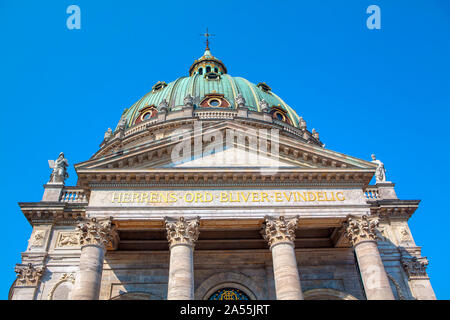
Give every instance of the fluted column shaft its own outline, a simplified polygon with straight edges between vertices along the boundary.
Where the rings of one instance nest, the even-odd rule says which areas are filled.
[[[199,218],[187,221],[182,217],[177,220],[173,220],[165,219],[167,233],[170,249],[169,279],[168,282],[168,291],[167,300],[194,300],[194,281],[193,258],[193,254],[195,242],[198,238],[199,232],[198,228],[199,224]]]
[[[94,218],[87,222],[83,222],[78,225],[79,239],[81,246],[81,253],[78,273],[75,282],[72,298],[74,300],[98,300],[100,291],[104,257],[107,245],[118,240],[116,228],[112,223],[111,219],[104,221],[98,221]]]
[[[370,218],[364,216],[360,218],[349,218],[344,226],[345,230],[345,234],[354,247],[355,252],[357,259],[366,296],[368,300],[394,300],[394,296],[379,252],[376,240],[377,239],[376,230],[378,226],[378,218]]]
[[[297,218],[294,218],[287,220],[283,217],[277,219],[267,218],[265,224],[263,231],[263,236],[268,242],[272,253],[274,278],[277,300],[303,300],[303,297],[295,254],[294,247],[295,231],[297,223]]]

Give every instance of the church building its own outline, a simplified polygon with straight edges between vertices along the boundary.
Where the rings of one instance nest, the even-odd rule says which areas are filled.
[[[224,62],[212,55],[207,41],[205,53],[190,66],[187,75],[170,82],[158,81],[148,93],[117,117],[118,123],[115,129],[108,129],[98,150],[86,161],[76,164],[77,186],[65,185],[69,163],[62,152],[50,165],[52,169],[50,180],[45,184],[41,202],[19,202],[22,212],[33,228],[26,250],[16,267],[17,277],[10,290],[9,299],[42,300],[108,300],[112,299],[171,300],[265,300],[269,299],[310,300],[436,299],[426,271],[428,261],[414,241],[407,223],[418,207],[420,200],[398,200],[394,183],[387,181],[383,163],[374,156],[364,160],[327,149],[314,129],[270,88],[270,81],[254,84],[243,78],[230,76]],[[375,175],[376,184],[369,185]]]

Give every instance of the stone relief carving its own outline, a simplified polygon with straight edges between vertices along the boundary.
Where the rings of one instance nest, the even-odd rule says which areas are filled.
[[[79,237],[79,236],[77,232],[61,232],[60,231],[59,236],[57,243],[57,247],[73,247],[80,246]]]
[[[57,283],[53,286],[48,295],[48,300],[54,300],[55,296],[55,292],[58,287],[64,283],[68,282],[69,283],[73,285],[75,281],[75,275],[71,273],[64,273],[60,278]],[[69,291],[67,294],[67,298],[70,293]]]
[[[375,241],[378,239],[377,230],[379,223],[378,218],[373,217],[369,218],[369,217],[365,215],[360,218],[351,217],[345,222],[343,226],[344,230],[344,236],[346,236],[352,245],[355,245],[362,241]]]
[[[174,245],[181,244],[186,244],[192,247],[194,247],[195,242],[198,238],[199,234],[199,217],[191,220],[185,220],[184,216],[179,218],[179,219],[174,221],[169,219],[170,218],[165,218],[165,224],[167,232],[167,238],[169,242],[170,248]]]
[[[15,270],[16,274],[17,272],[17,277],[16,286],[37,286],[38,283],[44,272],[45,267],[41,266],[35,266],[31,263],[26,264],[28,265],[16,265]]]
[[[409,279],[414,278],[420,278],[425,277],[427,278],[426,268],[428,264],[429,263],[427,258],[425,257],[419,257],[421,258],[413,257],[402,257],[401,262],[403,267],[407,274],[409,278]]]
[[[44,230],[35,230],[32,235],[29,241],[29,246],[32,247],[41,247],[44,245],[44,241],[46,233],[46,231]]]
[[[278,243],[287,242],[292,243],[295,239],[295,231],[297,227],[298,218],[296,217],[286,219],[283,215],[278,218],[266,217],[264,226],[262,232],[263,237],[268,243],[270,247]]]
[[[105,246],[111,245],[114,249],[118,244],[118,233],[116,227],[112,222],[112,218],[107,219],[103,220],[97,220],[96,218],[92,218],[89,220],[80,222],[77,227],[78,233],[78,240],[81,245],[98,245]]]
[[[403,242],[407,242],[411,240],[410,234],[407,229],[408,228],[403,227],[399,229],[400,237],[400,241]]]

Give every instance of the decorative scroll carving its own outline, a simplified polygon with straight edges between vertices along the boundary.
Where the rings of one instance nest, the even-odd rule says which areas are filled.
[[[44,245],[44,241],[46,233],[46,231],[44,230],[35,230],[32,235],[29,241],[29,246],[32,247],[41,247]]]
[[[268,241],[270,247],[276,244],[283,242],[287,242],[292,243],[295,239],[295,230],[297,226],[298,219],[297,217],[286,219],[283,215],[277,218],[266,217],[265,221],[265,225],[262,231],[263,238]]]
[[[75,247],[80,246],[79,234],[76,232],[61,232],[58,239],[57,243],[57,247]]]
[[[194,219],[186,221],[184,217],[180,217],[178,220],[172,221],[165,217],[165,224],[167,232],[167,238],[169,242],[170,247],[180,244],[186,244],[194,248],[195,242],[198,238],[199,234],[199,219],[198,217]]]
[[[17,277],[16,286],[37,286],[41,277],[42,277],[45,268],[42,266],[35,267],[32,263],[28,263],[27,265],[17,265],[15,268],[15,272],[17,273]]]
[[[55,291],[60,285],[66,282],[68,282],[72,284],[73,285],[75,281],[75,277],[74,274],[70,273],[64,273],[59,280],[53,287],[50,291],[47,298],[49,299],[47,300],[53,300]]]
[[[375,241],[378,239],[377,230],[379,223],[378,218],[370,218],[365,215],[360,218],[351,217],[345,222],[343,226],[344,230],[344,234],[348,239],[353,246],[363,241]]]
[[[401,262],[403,267],[407,274],[409,278],[409,279],[416,278],[428,278],[426,271],[426,268],[428,264],[429,263],[427,258],[425,257],[419,257],[421,258],[413,257],[402,257]]]
[[[118,233],[115,226],[112,222],[112,218],[105,220],[99,221],[95,218],[91,218],[91,221],[84,221],[79,223],[77,227],[78,231],[78,239],[81,246],[88,245],[99,245],[106,246],[110,245],[113,249],[117,248],[118,242],[119,242]]]

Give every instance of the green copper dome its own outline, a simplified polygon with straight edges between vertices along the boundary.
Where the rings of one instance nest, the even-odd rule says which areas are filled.
[[[127,121],[127,127],[131,127],[139,121],[144,121],[148,118],[137,119],[142,116],[142,112],[152,107],[155,111],[159,111],[161,102],[165,101],[168,105],[168,111],[178,110],[182,108],[184,103],[184,98],[189,95],[194,98],[194,108],[201,108],[205,105],[200,103],[209,96],[221,96],[224,102],[219,108],[236,108],[235,99],[240,93],[245,100],[245,106],[250,110],[261,111],[261,101],[264,100],[267,104],[269,108],[279,110],[286,115],[288,123],[299,128],[299,117],[294,110],[285,103],[282,99],[272,92],[270,87],[264,83],[260,83],[256,85],[241,77],[233,77],[227,74],[227,70],[224,64],[218,59],[211,55],[208,47],[204,55],[193,63],[189,70],[190,76],[180,78],[167,84],[164,82],[159,82],[154,85],[151,91],[144,96],[124,112],[123,116]],[[215,105],[208,105],[208,107],[215,107]]]

